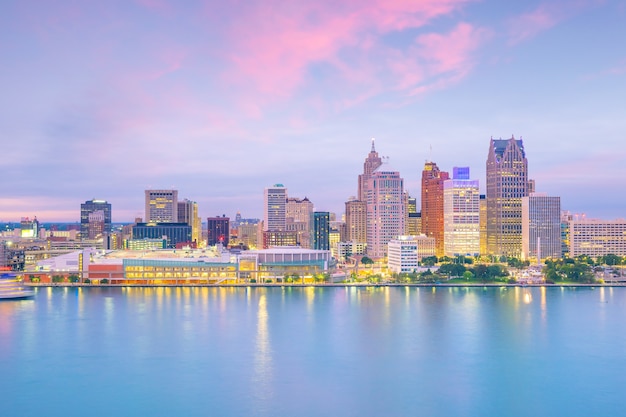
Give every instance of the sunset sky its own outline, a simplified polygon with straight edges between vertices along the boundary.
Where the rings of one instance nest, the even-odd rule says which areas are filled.
[[[202,217],[241,212],[243,217],[262,217],[263,189],[277,182],[286,185],[290,196],[310,198],[317,209],[342,214],[345,201],[357,192],[357,178],[374,137],[378,153],[389,158],[389,166],[401,172],[410,195],[419,197],[421,170],[426,159],[435,161],[441,169],[452,171],[453,166],[468,166],[484,192],[485,166],[490,138],[522,137],[537,190],[561,197],[562,208],[594,218],[626,218],[626,1],[459,1],[455,0],[247,1],[177,1],[169,0],[103,1],[5,0],[0,3],[0,137],[2,141],[0,195],[0,221],[37,216],[40,221],[79,221],[80,203],[93,198],[109,200],[115,223],[143,216],[145,188],[176,188],[180,197],[198,201]]]

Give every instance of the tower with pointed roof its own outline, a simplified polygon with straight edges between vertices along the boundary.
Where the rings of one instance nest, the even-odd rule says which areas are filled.
[[[358,180],[358,192],[357,199],[361,201],[365,201],[367,194],[367,186],[368,180],[371,175],[376,169],[382,165],[382,160],[378,153],[375,149],[375,140],[376,139],[372,138],[371,143],[371,150],[366,159],[363,166],[363,174],[359,175]]]
[[[528,196],[529,192],[528,165],[522,139],[515,139],[513,135],[510,139],[491,139],[486,166],[487,243],[487,254],[492,255],[501,255],[520,258],[522,254],[522,198]]]

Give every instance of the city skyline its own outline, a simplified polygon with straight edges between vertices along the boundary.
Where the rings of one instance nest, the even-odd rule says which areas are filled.
[[[189,2],[183,7],[167,1],[144,0],[133,3],[90,5],[28,1],[3,5],[0,20],[0,49],[4,54],[0,134],[5,145],[2,164],[6,179],[0,187],[0,221],[12,221],[35,216],[42,222],[80,220],[80,203],[93,198],[111,202],[113,222],[125,222],[143,216],[144,189],[173,189],[199,204],[200,218],[240,212],[246,217],[263,218],[263,189],[283,182],[293,196],[310,199],[318,210],[341,214],[349,197],[358,195],[356,180],[374,136],[377,150],[404,179],[408,194],[419,199],[421,169],[428,159],[447,172],[455,166],[469,166],[484,195],[488,139],[523,138],[529,162],[528,176],[536,181],[536,190],[560,197],[562,209],[608,220],[626,217],[624,196],[619,194],[626,172],[621,134],[625,131],[626,55],[619,48],[626,8],[622,2],[530,2],[503,6],[496,2],[430,1],[425,3],[364,1],[356,4],[301,3],[279,10],[264,2],[251,2],[244,7],[214,2]]]

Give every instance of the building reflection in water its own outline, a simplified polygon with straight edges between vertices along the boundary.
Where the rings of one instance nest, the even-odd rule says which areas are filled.
[[[256,347],[254,361],[254,367],[253,384],[252,388],[255,398],[259,400],[260,404],[257,404],[259,411],[269,406],[273,398],[273,375],[272,354],[271,350],[268,326],[268,322],[267,297],[265,293],[266,289],[257,289],[260,294],[258,303],[257,322]]]

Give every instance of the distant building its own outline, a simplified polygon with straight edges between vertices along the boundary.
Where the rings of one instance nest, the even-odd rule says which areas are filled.
[[[262,248],[267,249],[277,247],[297,246],[298,244],[297,238],[298,238],[297,232],[285,231],[262,231]]]
[[[299,245],[304,248],[309,248],[312,243],[311,229],[311,225],[313,209],[313,203],[307,198],[302,199],[293,197],[289,197],[286,201],[285,210],[286,221],[285,230],[291,232],[296,232],[298,236],[297,239]]]
[[[312,218],[312,228],[311,226],[312,243],[311,248],[315,250],[330,250],[330,212],[314,212]]]
[[[478,256],[480,252],[480,205],[479,180],[470,180],[469,167],[454,167],[453,172],[453,179],[444,180],[443,185],[444,203],[443,207],[444,211],[444,254],[449,257],[462,256]]]
[[[426,162],[422,174],[421,222],[422,226],[422,233],[435,239],[436,249],[437,256],[442,256],[444,252],[444,181],[449,180],[449,172],[441,171],[435,162]]]
[[[90,226],[89,215],[94,212],[101,211],[104,215],[104,221],[102,233],[111,233],[111,204],[104,200],[93,199],[81,204],[80,211],[80,231],[82,239],[94,239],[89,236],[89,230]]]
[[[480,255],[482,256],[488,254],[487,247],[487,209],[486,198],[484,194],[479,195],[479,204],[480,220],[479,218],[480,226]]]
[[[224,215],[221,217],[211,217],[207,218],[207,245],[212,246],[217,244],[221,244],[225,247],[229,246],[230,241],[229,236],[230,238],[230,218]]]
[[[347,232],[346,240],[365,244],[367,241],[367,205],[366,201],[361,201],[353,198],[345,203],[345,216]]]
[[[604,255],[613,254],[619,256],[626,256],[626,220],[623,219],[613,220],[584,219],[570,220],[569,225],[570,246],[569,251],[570,257],[574,258],[581,255],[587,255],[591,257],[606,256]]]
[[[374,259],[381,259],[387,256],[387,242],[401,235],[404,229],[404,182],[399,172],[392,170],[385,166],[381,166],[370,175],[367,184],[367,254]]]
[[[159,239],[164,237],[167,241],[167,248],[175,248],[178,243],[192,242],[191,237],[191,226],[184,223],[163,222],[165,223],[137,223],[132,230],[132,239],[143,239],[147,238],[152,239]]]
[[[272,187],[266,188],[264,192],[264,231],[286,231],[286,213],[287,189],[281,184],[276,184]]]
[[[178,190],[145,190],[145,218],[147,223],[157,222],[158,223],[173,223],[178,221]]]
[[[192,241],[201,246],[202,238],[202,222],[198,212],[198,205],[196,202],[186,199],[178,202],[177,215],[177,223],[185,223],[192,227]]]
[[[389,270],[395,273],[411,273],[417,271],[420,261],[425,257],[435,256],[436,247],[434,238],[423,235],[418,236],[399,236],[398,238],[390,240],[388,244],[388,266]]]
[[[538,261],[548,258],[558,259],[562,256],[561,237],[561,216],[560,197],[552,197],[548,196],[544,193],[532,193],[528,196],[522,198],[522,259],[527,260],[532,259]]]
[[[489,255],[501,255],[520,258],[522,253],[522,211],[521,204],[522,198],[528,196],[529,192],[528,165],[522,140],[513,138],[506,140],[497,140],[491,139],[486,166],[486,174],[487,182],[486,186],[487,218],[487,250]]]
[[[39,235],[39,230],[40,226],[38,221],[36,217],[32,220],[28,217],[22,217],[20,225],[20,237],[25,238],[37,238]]]
[[[358,178],[358,193],[357,200],[365,202],[367,201],[368,191],[368,185],[369,179],[372,173],[382,165],[382,159],[376,151],[375,148],[375,141],[376,140],[372,139],[371,144],[371,151],[367,156],[364,163],[363,168],[363,174],[360,174]]]
[[[103,210],[97,210],[90,213],[88,217],[88,230],[87,239],[97,239],[102,238],[106,228],[105,223],[105,214]]]

